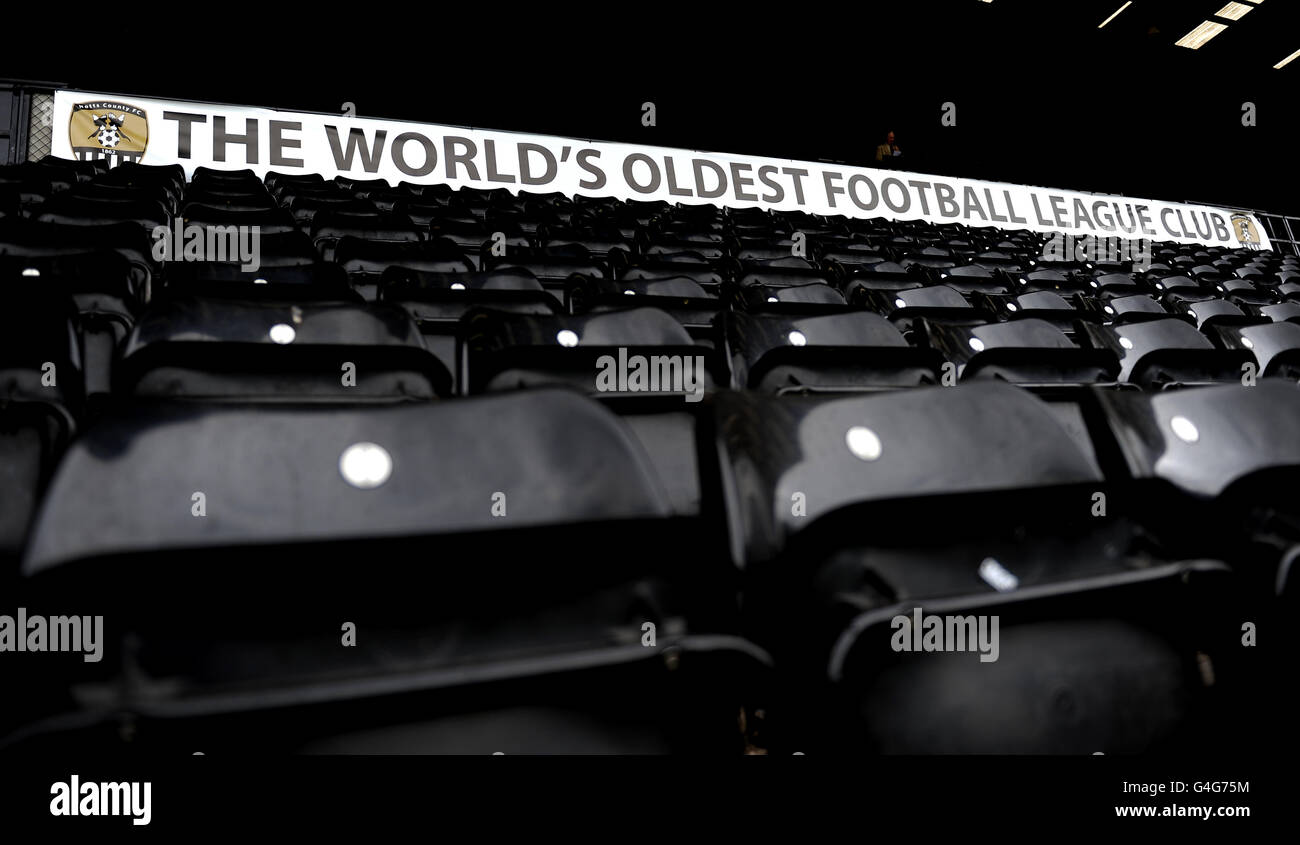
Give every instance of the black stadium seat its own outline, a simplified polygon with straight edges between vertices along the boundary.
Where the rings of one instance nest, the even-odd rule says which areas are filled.
[[[138,396],[201,398],[211,400],[310,401],[360,402],[365,401],[424,400],[451,393],[451,374],[426,348],[411,317],[395,306],[324,303],[298,304],[176,297],[148,308],[123,344],[114,373],[116,393]]]
[[[110,695],[103,705],[142,713],[142,742],[220,742],[225,748],[251,748],[265,729],[279,750],[330,752],[435,751],[490,754],[509,741],[512,753],[741,752],[734,726],[743,689],[771,660],[738,635],[729,574],[699,521],[678,509],[645,451],[657,449],[653,433],[635,432],[612,412],[567,390],[537,391],[396,408],[267,410],[203,405],[140,404],[90,430],[63,462],[33,536],[24,568],[38,589],[90,597],[140,643],[130,667],[114,665],[80,681]],[[209,586],[180,616],[108,585],[147,577],[179,587],[201,577]],[[341,611],[374,638],[375,649],[321,651],[319,636],[302,636],[303,624],[335,629]],[[252,626],[238,635],[213,622],[252,577],[258,595],[241,605]],[[537,566],[528,548],[556,541],[576,525],[586,538],[553,566]],[[184,683],[144,683],[123,697],[111,692],[113,673],[127,670]],[[288,600],[307,614],[291,625],[251,621]],[[335,548],[370,548],[364,573],[344,557],[317,554],[325,541]],[[110,480],[120,495],[97,501],[95,518],[87,522],[88,493]],[[615,537],[637,546],[611,561],[600,549]],[[656,624],[664,651],[642,647],[644,624]],[[697,554],[671,552],[685,535],[702,537]],[[204,495],[206,517],[188,517],[196,490]],[[280,504],[302,502],[295,520],[284,520]],[[333,692],[346,675],[350,691],[342,700]],[[447,644],[431,651],[416,645],[431,640]],[[618,704],[627,695],[646,698],[637,705]],[[375,731],[379,711],[392,731]],[[268,659],[265,642],[275,642],[278,656]],[[125,437],[137,445],[125,452],[116,447]]]
[[[0,284],[6,307],[0,310],[0,483],[0,577],[0,584],[11,590],[15,563],[24,546],[27,530],[58,457],[77,429],[77,421],[83,411],[84,384],[81,369],[81,345],[75,329],[76,309],[70,296],[56,287],[32,284],[30,277],[5,278]]]
[[[75,327],[80,340],[85,393],[91,396],[110,393],[111,369],[117,347],[132,327],[148,293],[149,274],[119,254],[108,249],[33,257],[0,257],[0,286],[7,290],[18,286],[56,290],[68,296],[78,311]]]
[[[913,386],[938,383],[942,360],[934,351],[910,346],[899,331],[884,318],[866,311],[816,316],[754,315],[743,313],[726,313],[724,327],[732,367],[734,388],[770,392],[828,391]]]
[[[922,320],[929,343],[942,354],[944,359],[957,365],[960,379],[995,378],[1020,385],[1053,384],[1085,384],[1114,381],[1120,369],[1119,361],[1106,349],[1080,349],[1059,329],[1041,319],[1032,317],[999,323],[979,324],[947,324]]]
[[[987,382],[950,388],[935,387],[839,399],[767,399],[745,394],[724,394],[717,404],[724,454],[724,486],[734,498],[733,553],[755,576],[749,600],[751,637],[773,653],[789,691],[779,710],[791,723],[773,727],[782,749],[903,753],[1092,753],[1148,750],[1214,718],[1214,706],[1188,659],[1199,650],[1231,664],[1233,571],[1221,561],[1153,557],[1139,529],[1125,514],[1098,521],[1089,511],[1090,495],[1108,486],[1077,414],[1067,416],[1014,387]],[[927,615],[1000,618],[1001,639],[978,639],[972,625],[964,654],[935,655],[924,661],[904,660]],[[1154,600],[1168,611],[1156,622],[1145,609]],[[1186,634],[1185,620],[1200,618],[1194,634]],[[1034,666],[1062,667],[1046,676]]]
[[[1121,366],[1118,380],[1153,388],[1160,388],[1175,384],[1186,385],[1240,380],[1242,365],[1251,361],[1249,351],[1216,348],[1209,339],[1188,322],[1172,317],[1111,326],[1085,326],[1095,348],[1107,349],[1119,358]]]
[[[461,358],[467,391],[473,393],[564,383],[593,395],[615,396],[684,397],[689,401],[698,401],[706,391],[711,392],[721,380],[716,373],[720,364],[712,349],[696,343],[687,330],[670,315],[655,308],[638,307],[626,310],[567,316],[503,313],[481,308],[466,313],[461,322]],[[648,380],[643,387],[635,386],[631,369],[633,358],[646,359],[641,376]],[[657,363],[661,359],[666,362],[667,374]],[[611,367],[624,368],[620,374]]]

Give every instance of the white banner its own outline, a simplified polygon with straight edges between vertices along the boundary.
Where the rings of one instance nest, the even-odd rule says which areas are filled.
[[[108,157],[114,164],[137,160],[147,164],[180,164],[189,176],[196,166],[301,173],[414,182],[534,192],[795,211],[852,217],[956,223],[1097,237],[1141,238],[1179,243],[1272,249],[1266,234],[1254,215],[1227,209],[859,167],[436,125],[61,90],[55,96],[52,154],[64,158]]]

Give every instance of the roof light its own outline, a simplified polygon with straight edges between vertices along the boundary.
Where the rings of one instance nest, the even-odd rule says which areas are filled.
[[[1215,13],[1216,17],[1234,21],[1238,20],[1255,7],[1238,2],[1229,2],[1221,9]]]
[[[1098,28],[1102,28],[1109,23],[1132,4],[1132,0],[1126,2],[1099,25]]]
[[[1176,42],[1175,45],[1195,50],[1198,49],[1227,28],[1225,24],[1218,23],[1207,20]]]

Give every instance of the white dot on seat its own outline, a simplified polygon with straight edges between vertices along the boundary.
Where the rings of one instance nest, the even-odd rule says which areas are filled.
[[[1127,350],[1130,350],[1134,348],[1134,345],[1132,341],[1125,337],[1119,337],[1119,343],[1121,347]]]
[[[853,426],[846,434],[846,442],[851,452],[857,457],[865,461],[874,461],[880,457],[882,450],[882,444],[876,433],[869,428],[862,426]]]
[[[788,341],[793,346],[805,346],[807,342],[806,336],[801,332],[797,330],[793,330],[788,335]]]
[[[574,347],[578,345],[579,341],[579,337],[574,331],[567,329],[563,329],[557,333],[556,338],[557,342],[562,346],[567,347]]]
[[[1000,592],[1011,592],[1019,587],[1019,579],[996,559],[991,557],[987,557],[981,561],[978,571],[981,578],[996,590]]]
[[[903,308],[907,306],[905,300],[900,297],[895,299],[895,306],[898,308]]]
[[[451,284],[450,289],[455,290],[465,290],[466,286],[462,283],[458,282],[454,282],[456,283]]]
[[[268,284],[267,280],[263,278],[258,278],[253,280],[253,284]]]
[[[1175,435],[1185,442],[1190,443],[1196,442],[1199,438],[1199,431],[1193,422],[1189,419],[1180,415],[1173,417],[1170,421],[1170,426]]]
[[[1241,339],[1241,343],[1245,349],[1253,349],[1253,343],[1250,338],[1242,336]]]
[[[271,327],[269,334],[271,340],[280,345],[292,343],[296,336],[296,332],[292,326],[281,323]]]
[[[981,352],[985,349],[985,345],[983,341],[977,337],[971,337],[968,342],[971,348],[977,352]]]
[[[1006,305],[1007,309],[1012,312],[1017,312],[1018,308],[1017,304],[1013,302],[1008,302]]]
[[[349,446],[342,454],[339,461],[340,473],[349,484],[360,489],[372,489],[385,483],[391,475],[392,467],[392,458],[383,447],[371,442],[360,442]]]

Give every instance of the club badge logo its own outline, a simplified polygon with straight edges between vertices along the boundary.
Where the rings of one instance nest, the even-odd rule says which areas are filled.
[[[1261,242],[1259,232],[1253,220],[1248,215],[1240,214],[1232,214],[1231,223],[1234,234],[1241,245],[1251,249],[1261,249]]]
[[[93,101],[73,105],[69,125],[70,144],[74,155],[78,160],[108,159],[110,168],[128,162],[140,162],[148,143],[148,127],[147,116],[144,110],[126,103],[111,101]]]

